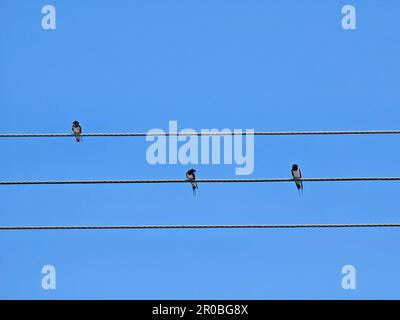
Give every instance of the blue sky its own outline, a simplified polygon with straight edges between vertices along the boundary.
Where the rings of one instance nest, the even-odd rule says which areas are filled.
[[[344,1],[149,1],[27,1],[1,0],[0,8],[0,133],[69,133],[72,121],[79,120],[85,132],[145,132],[154,128],[168,129],[168,121],[177,120],[179,128],[255,129],[259,131],[399,129],[400,72],[400,3],[394,0]],[[0,232],[0,298],[47,299],[283,299],[316,299],[400,298],[400,258],[398,253],[399,233],[397,229],[307,230],[195,230],[59,231]],[[201,184],[196,198],[192,197],[189,185],[2,186],[0,192],[1,225],[211,224],[400,222],[397,198],[400,186],[397,182],[305,183],[304,195],[300,198],[293,184]],[[88,138],[80,145],[71,138],[0,139],[0,180],[127,179],[157,179],[182,178],[191,165],[148,165],[145,152],[149,144],[144,138]],[[399,176],[400,143],[398,136],[291,136],[287,137],[257,137],[255,141],[255,169],[250,178],[290,177],[291,163],[299,163],[306,177],[365,176]],[[195,165],[199,178],[235,178],[235,165]],[[341,26],[341,7],[346,4],[353,4],[357,11],[357,30],[343,30]],[[48,3],[57,9],[57,29],[46,31],[41,28],[41,7]],[[41,268],[49,263],[57,270],[57,290],[43,290]],[[341,268],[349,264],[356,267],[357,290],[343,290]]]

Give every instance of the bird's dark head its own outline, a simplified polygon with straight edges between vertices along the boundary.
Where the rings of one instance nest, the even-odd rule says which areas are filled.
[[[294,171],[298,170],[298,165],[297,164],[293,164],[292,166],[292,170],[296,170]]]
[[[75,126],[79,125],[79,122],[78,121],[74,121],[73,124]]]
[[[195,169],[191,169],[190,170],[189,169],[187,173],[189,174],[192,174],[196,172],[196,170]]]

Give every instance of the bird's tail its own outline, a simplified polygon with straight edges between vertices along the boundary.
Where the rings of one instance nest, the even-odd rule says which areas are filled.
[[[196,196],[196,191],[198,188],[197,183],[192,181],[191,184],[192,186],[193,196]]]
[[[80,135],[81,134],[75,133],[74,134],[75,138],[77,142],[80,142],[82,138]]]
[[[298,188],[298,193],[300,196],[303,195],[303,187],[302,186]]]

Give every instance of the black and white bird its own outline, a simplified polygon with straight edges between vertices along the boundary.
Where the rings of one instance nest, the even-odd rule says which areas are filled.
[[[196,195],[196,189],[198,189],[198,188],[197,184],[195,180],[196,180],[195,173],[196,171],[193,169],[191,169],[186,172],[186,176],[188,180],[191,184],[193,192],[193,195]]]
[[[301,170],[297,164],[293,164],[292,166],[291,173],[295,181],[296,185],[297,188],[299,192],[303,190],[303,185],[301,180],[298,180],[302,178]]]
[[[81,126],[80,125],[78,121],[74,121],[72,125],[72,130],[77,142],[80,142],[81,140],[81,136],[80,136],[82,132]]]

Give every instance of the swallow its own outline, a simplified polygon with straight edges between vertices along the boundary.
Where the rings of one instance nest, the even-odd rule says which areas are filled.
[[[296,185],[297,188],[299,192],[303,190],[303,185],[301,180],[298,180],[302,178],[301,170],[297,164],[293,164],[292,166],[291,173],[295,181]]]
[[[81,126],[80,125],[78,121],[74,121],[72,125],[72,130],[77,142],[80,142],[81,140],[81,136],[80,136],[82,132]]]
[[[196,180],[195,173],[196,171],[193,169],[191,169],[186,172],[186,176],[188,180],[191,184],[194,197],[196,194],[196,189],[198,189],[198,188],[197,184],[195,180]]]

